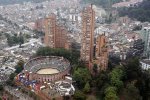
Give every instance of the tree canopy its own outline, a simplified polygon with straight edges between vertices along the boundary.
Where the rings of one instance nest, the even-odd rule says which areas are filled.
[[[20,60],[15,67],[16,71],[14,72],[18,74],[24,69],[24,61],[22,60]]]
[[[130,84],[127,84],[125,91],[125,92],[124,96],[125,100],[141,100],[141,96],[140,96],[138,88],[136,88],[132,83],[128,83]]]
[[[78,68],[74,71],[73,76],[73,78],[76,82],[80,88],[84,88],[82,87],[85,86],[86,83],[91,81],[91,76],[89,70],[86,68]]]
[[[8,45],[11,46],[18,44],[20,44],[20,45],[24,43],[24,39],[23,35],[16,36],[18,35],[16,34],[15,34],[12,36],[8,34],[5,34],[5,37],[6,35]]]
[[[86,96],[82,91],[78,90],[76,90],[74,95],[74,99],[77,100],[86,100]]]
[[[74,50],[68,50],[61,48],[52,48],[46,47],[42,47],[38,49],[36,53],[36,56],[62,56],[67,59],[73,64],[79,63],[78,62],[78,60],[80,56],[80,53],[78,51]]]
[[[117,67],[118,68],[114,68],[110,74],[110,77],[111,85],[116,87],[117,89],[121,89],[123,86],[123,81],[120,79],[122,79],[124,74],[122,69]]]
[[[110,7],[112,4],[117,3],[122,1],[124,0],[82,0],[82,2],[87,3],[92,3],[93,4],[102,6],[106,8],[106,7]]]
[[[108,87],[107,87],[105,91],[105,99],[103,100],[119,100],[119,99],[116,92],[116,88],[114,87],[110,87],[112,86]]]
[[[89,82],[87,82],[84,87],[83,91],[86,93],[89,93],[90,91],[90,86]]]
[[[122,8],[118,9],[120,17],[121,16],[126,16],[126,15],[133,19],[135,19],[139,21],[145,22],[146,21],[150,22],[150,16],[149,18],[150,14],[150,0],[144,0],[142,3],[137,6],[128,8]]]

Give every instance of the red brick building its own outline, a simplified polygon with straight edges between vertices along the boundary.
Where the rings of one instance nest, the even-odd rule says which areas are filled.
[[[87,63],[88,63],[89,67],[90,70],[91,68],[91,64],[93,59],[94,45],[93,47],[94,43],[94,36],[95,20],[95,13],[93,9],[92,10],[92,5],[91,7],[87,7],[83,10],[82,15],[82,32],[81,47],[81,59]]]
[[[53,48],[62,48],[69,49],[70,47],[68,40],[67,33],[68,35],[68,31],[64,28],[65,27],[61,25],[57,22],[56,17],[56,15],[55,14],[51,14],[48,18],[45,19],[45,36],[44,41],[45,45],[50,47]]]

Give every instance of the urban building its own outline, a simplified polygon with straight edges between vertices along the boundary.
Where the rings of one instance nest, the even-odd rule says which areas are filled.
[[[84,8],[83,12],[82,13],[82,31],[81,46],[81,60],[82,60],[88,64],[89,65],[89,69],[91,69],[91,66],[93,58],[94,44],[94,35],[95,19],[95,13],[93,9],[92,10],[92,6],[90,7],[88,7]]]
[[[70,96],[74,94],[75,90],[74,86],[72,84],[72,78],[68,75],[70,75],[70,67],[71,69],[70,63],[68,60],[62,57],[56,56],[42,56],[34,58],[33,58],[27,61],[24,66],[25,69],[15,77],[16,84],[20,86],[23,86],[29,90],[31,89],[33,91],[39,96],[44,95],[44,98],[40,100],[51,100],[53,97],[60,96]],[[30,100],[32,99],[27,99]],[[61,100],[63,99],[58,99]],[[45,98],[46,96],[46,99]]]
[[[105,35],[106,34],[99,35],[96,39],[96,45],[95,47],[94,45],[94,36],[95,20],[95,13],[93,9],[92,10],[92,5],[91,7],[87,7],[83,10],[82,15],[82,30],[81,47],[81,60],[85,62],[88,66],[90,71],[94,70],[92,69],[95,63],[98,67],[98,71],[102,70],[106,70],[108,65],[108,52],[107,43],[107,39]],[[94,46],[95,48],[94,50]]]
[[[70,47],[67,37],[68,31],[62,26],[64,25],[60,25],[57,21],[56,16],[55,14],[51,14],[47,19],[46,17],[45,24],[45,36],[44,41],[45,45],[50,47],[53,48],[62,48],[69,49]]]
[[[70,69],[70,62],[66,59],[62,58],[64,57],[47,56],[45,57],[40,57],[34,58],[30,60],[25,64],[25,68],[24,73],[25,73],[29,74],[25,76],[28,76],[29,79],[27,80],[36,80],[40,82],[44,82],[45,81],[50,82],[51,80],[51,82],[65,78],[63,77],[68,74]],[[45,69],[47,70],[42,70]]]
[[[56,26],[56,15],[52,14],[47,18],[45,20],[45,36],[44,41],[45,45],[51,47],[51,48],[55,48],[55,40]]]
[[[101,34],[103,35],[98,36],[96,40],[96,45],[95,58],[96,58],[95,62],[97,65],[98,66],[98,70],[106,70],[108,65],[108,50],[107,43],[107,39],[105,35],[106,34]]]
[[[62,48],[69,49],[70,47],[69,46],[69,42],[67,36],[68,32],[65,28],[65,27],[58,25],[56,27],[55,40],[55,48]]]
[[[42,32],[44,31],[44,19],[41,18],[41,19],[36,20],[35,23],[34,30],[36,30]]]
[[[134,40],[133,44],[134,45],[130,47],[127,53],[127,58],[129,58],[137,56],[139,57],[142,56],[144,49],[144,43],[142,39],[136,39],[138,40]]]
[[[140,61],[141,67],[143,70],[149,70],[150,68],[150,59],[145,59]]]
[[[144,45],[144,55],[147,59],[148,58],[150,57],[150,27],[145,27],[141,30],[143,31],[141,32],[143,36],[141,37],[143,37]]]

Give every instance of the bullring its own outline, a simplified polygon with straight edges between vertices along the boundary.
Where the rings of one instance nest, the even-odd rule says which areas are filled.
[[[70,62],[66,59],[62,57],[54,56],[40,56],[42,57],[37,57],[30,60],[24,65],[24,72],[27,76],[28,75],[29,80],[36,80],[40,82],[52,82],[63,79],[68,73],[69,75],[70,67]]]

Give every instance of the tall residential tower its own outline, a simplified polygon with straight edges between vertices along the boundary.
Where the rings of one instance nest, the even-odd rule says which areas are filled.
[[[101,34],[103,35],[98,36],[96,42],[96,47],[95,56],[96,60],[95,60],[98,67],[98,70],[106,70],[108,65],[108,50],[107,43],[107,39],[105,35],[106,34]]]
[[[92,5],[91,7],[87,7],[83,10],[82,15],[82,32],[81,47],[81,59],[89,65],[91,62],[92,64],[94,49],[93,51],[94,47],[94,36],[95,20],[95,13],[93,9],[92,10]]]
[[[51,48],[55,48],[55,41],[56,27],[56,15],[52,14],[47,18],[45,20],[45,36],[44,41],[45,45],[50,47]]]
[[[56,21],[56,16],[55,14],[51,14],[47,19],[46,17],[45,24],[45,36],[44,41],[45,45],[51,48],[63,48],[68,49],[70,48],[70,44],[69,44],[67,36],[68,32],[62,24],[61,26],[57,20]]]

